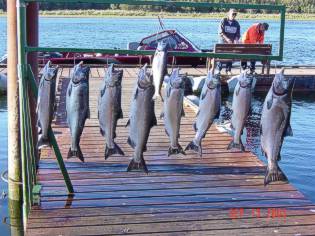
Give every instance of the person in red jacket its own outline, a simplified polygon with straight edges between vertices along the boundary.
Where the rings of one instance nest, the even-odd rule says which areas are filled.
[[[267,31],[269,27],[268,23],[258,23],[249,27],[247,31],[243,34],[242,38],[242,42],[246,44],[263,44],[264,42],[264,37],[265,31]],[[255,70],[255,67],[256,61],[252,60],[250,62],[250,68],[252,74]],[[247,67],[247,62],[245,61],[244,60],[241,64],[242,68],[245,70]]]

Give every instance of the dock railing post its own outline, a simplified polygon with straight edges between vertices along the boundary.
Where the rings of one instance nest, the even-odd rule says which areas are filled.
[[[18,56],[17,41],[17,15],[16,0],[11,0],[7,2],[7,49],[8,53],[7,64],[7,93],[8,115],[8,196],[9,200],[8,204],[10,220],[10,227],[11,235],[18,236],[23,235],[22,206],[23,198],[21,180],[21,159],[20,152],[19,119],[19,99],[18,76],[17,67],[18,61],[17,54]]]
[[[280,35],[280,40],[279,51],[279,55],[282,61],[283,59],[284,43],[285,24],[285,18],[286,8],[284,5],[281,10],[281,17],[280,15],[281,20]]]
[[[26,35],[27,45],[37,47],[38,45],[38,3],[36,2],[30,2],[26,7]],[[33,144],[37,144],[37,131],[36,124],[37,120],[36,109],[36,100],[34,96],[30,96],[29,98],[31,121],[32,130],[33,138]],[[36,82],[37,82],[38,74],[38,57],[37,59],[38,52],[32,52],[27,54],[27,61],[31,66]],[[34,151],[35,155],[36,163],[38,163],[38,151],[36,145],[32,148],[36,149]],[[30,90],[29,93],[31,92]]]
[[[18,67],[19,89],[19,99],[20,121],[20,144],[21,150],[20,154],[21,156],[22,172],[23,194],[23,217],[24,229],[26,229],[27,218],[30,208],[31,203],[30,194],[31,183],[29,182],[28,163],[28,157],[27,153],[28,149],[26,141],[28,129],[27,124],[27,114],[24,113],[26,105],[25,96],[26,85],[27,67],[27,59],[25,49],[27,45],[26,40],[26,3],[22,0],[18,0],[16,5],[17,9],[17,30],[18,54]]]
[[[68,192],[69,195],[73,195],[74,191],[72,183],[66,168],[58,145],[55,136],[51,127],[49,127],[48,135],[52,145],[52,147],[55,153],[56,158],[62,174],[65,181]],[[35,79],[32,69],[30,65],[28,65],[28,83],[32,92],[32,95],[36,100],[38,95],[38,90]]]

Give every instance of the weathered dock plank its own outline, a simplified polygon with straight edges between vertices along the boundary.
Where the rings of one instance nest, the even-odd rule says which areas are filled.
[[[105,72],[103,68],[91,68],[90,97],[91,118],[87,121],[81,140],[81,146],[86,162],[82,163],[76,159],[65,160],[66,165],[75,190],[75,196],[68,196],[64,182],[53,153],[50,149],[42,150],[38,173],[38,180],[42,186],[41,205],[32,208],[29,218],[26,235],[173,235],[310,235],[315,233],[315,206],[290,184],[278,182],[265,187],[263,183],[265,168],[262,162],[251,152],[233,152],[225,149],[232,138],[225,133],[221,133],[213,126],[208,132],[203,142],[204,156],[201,158],[189,151],[186,156],[167,156],[169,142],[164,130],[163,121],[158,118],[158,125],[152,129],[148,144],[148,151],[144,154],[150,173],[146,174],[138,172],[127,173],[126,168],[133,152],[126,142],[129,130],[125,126],[129,112],[130,102],[137,72],[137,68],[124,68],[124,74],[122,100],[124,119],[119,120],[116,140],[127,156],[113,156],[104,161],[104,139],[99,132],[97,116],[97,98],[102,78]],[[69,68],[63,68],[58,76],[57,115],[53,127],[63,156],[66,156],[70,142],[70,135],[65,120],[65,93],[70,72]],[[194,110],[189,106],[185,106],[186,115],[182,120],[180,143],[184,146],[193,138],[194,132],[191,125],[195,116]],[[155,109],[158,117],[163,105],[158,101]],[[188,73],[200,75],[202,70],[187,69]]]

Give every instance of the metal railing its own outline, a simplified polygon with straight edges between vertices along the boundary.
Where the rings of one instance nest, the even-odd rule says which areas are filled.
[[[33,135],[30,105],[30,97],[32,96],[37,100],[38,91],[37,84],[30,66],[27,61],[27,54],[26,47],[27,49],[26,36],[26,6],[25,2],[20,0],[17,5],[18,15],[18,58],[19,97],[20,123],[20,136],[22,173],[23,193],[23,219],[24,225],[26,225],[28,216],[30,209],[33,204],[33,190],[40,189],[37,185],[36,173],[37,171],[36,157],[35,153],[36,149],[33,140]],[[74,190],[57,143],[53,132],[50,126],[49,131],[49,138],[62,174],[69,194],[73,194]]]
[[[30,102],[29,98],[32,96],[37,100],[38,90],[35,78],[30,65],[27,65],[27,67],[23,66],[19,66],[19,78],[24,78],[19,80],[19,90],[20,112],[20,129],[21,149],[22,171],[23,193],[23,221],[26,222],[30,209],[34,202],[33,201],[34,188],[37,184],[36,174],[37,168],[35,150],[36,152],[35,146],[33,142],[32,124],[30,113]],[[64,178],[67,189],[69,194],[73,194],[74,190],[69,176],[62,157],[60,150],[53,132],[50,126],[48,133],[49,138],[62,174]],[[36,189],[41,189],[37,187]]]
[[[36,183],[36,172],[35,153],[31,123],[29,101],[30,94],[28,88],[30,87],[35,98],[37,97],[37,86],[31,69],[27,61],[27,53],[32,52],[70,52],[79,53],[86,52],[116,54],[141,55],[153,55],[155,51],[135,50],[103,49],[79,48],[38,47],[28,47],[26,39],[26,4],[31,2],[85,3],[116,4],[141,5],[171,6],[180,7],[193,7],[197,9],[216,8],[254,9],[261,9],[277,11],[281,14],[280,19],[280,43],[278,55],[237,54],[229,53],[199,52],[169,52],[170,56],[215,58],[224,59],[245,59],[268,60],[283,60],[285,17],[286,8],[282,5],[262,5],[240,4],[215,3],[203,2],[166,1],[166,0],[155,1],[135,0],[51,0],[18,0],[17,8],[18,16],[18,56],[20,105],[21,145],[22,169],[23,182],[24,218],[25,223],[32,203],[32,191],[33,187]],[[50,127],[49,137],[51,141],[62,173],[69,193],[73,193],[73,188],[54,135]]]
[[[280,31],[279,38],[280,38],[278,55],[237,54],[233,53],[223,53],[203,52],[199,53],[185,52],[169,52],[170,56],[180,56],[184,57],[188,56],[193,57],[200,57],[224,59],[245,59],[268,60],[276,60],[283,61],[284,38],[285,18],[286,7],[283,5],[268,5],[248,4],[244,4],[200,2],[192,2],[164,0],[157,1],[135,0],[19,0],[24,3],[31,2],[42,2],[49,3],[47,2],[72,3],[88,3],[111,4],[143,5],[150,5],[170,7],[172,6],[177,7],[194,7],[195,9],[220,8],[229,9],[227,8],[244,9],[250,9],[278,11],[280,14]],[[155,51],[133,50],[105,49],[76,48],[43,47],[28,47],[26,46],[24,51],[29,52],[43,51],[48,52],[76,52],[80,53],[87,52],[99,53],[116,54],[143,55],[153,55]]]

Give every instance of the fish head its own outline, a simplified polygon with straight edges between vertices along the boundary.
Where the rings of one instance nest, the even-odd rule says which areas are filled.
[[[184,88],[184,76],[180,75],[179,72],[179,70],[181,69],[177,68],[173,70],[170,76],[169,81],[170,84],[172,88],[177,89]]]
[[[254,75],[248,72],[250,71],[248,70],[244,71],[242,71],[240,75],[238,77],[238,81],[241,87],[246,88],[250,88],[252,86],[253,78],[254,80]]]
[[[43,75],[45,80],[48,81],[54,80],[56,77],[56,75],[58,70],[58,66],[54,67],[51,66],[51,60],[50,62],[49,60],[43,69]]]
[[[120,86],[121,84],[122,79],[123,75],[123,70],[119,70],[114,68],[114,64],[110,64],[110,65],[107,70],[105,77],[105,82],[106,86],[112,87],[116,86]]]
[[[168,43],[164,40],[160,40],[162,41],[159,41],[157,47],[157,51],[167,51],[168,47]]]
[[[84,66],[82,60],[79,64],[75,65],[75,66],[72,71],[71,78],[72,82],[75,84],[83,83],[84,82],[88,82],[89,76],[90,67],[86,66]]]
[[[282,68],[279,73],[276,73],[272,84],[273,93],[280,96],[286,94],[293,89],[294,79],[290,78],[284,76],[284,69]]]
[[[207,86],[209,89],[213,89],[217,88],[218,84],[219,86],[221,82],[220,78],[220,74],[218,73],[217,73],[213,75],[212,72],[213,71],[209,71],[207,75],[206,82]]]
[[[147,68],[147,64],[146,64],[141,68],[140,69],[138,75],[138,87],[144,89],[152,86],[153,84],[153,76]]]

